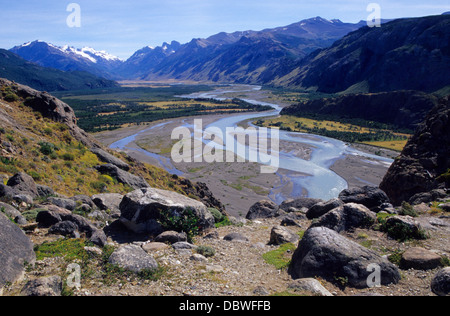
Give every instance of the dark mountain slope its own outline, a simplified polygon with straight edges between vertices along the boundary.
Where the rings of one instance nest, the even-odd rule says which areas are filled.
[[[416,194],[430,191],[435,189],[449,187],[450,181],[450,100],[448,96],[440,100],[439,105],[434,108],[426,118],[424,122],[420,125],[400,156],[395,161],[388,172],[380,186],[381,189],[387,193],[391,201],[396,205],[400,205],[403,201],[407,201]]]
[[[261,84],[272,80],[278,71],[282,70],[286,73],[293,69],[298,61],[317,49],[330,46],[336,40],[362,26],[362,23],[352,24],[335,20],[329,21],[318,17],[299,22],[288,26],[260,31],[251,31],[228,33],[220,33],[205,39],[195,39],[183,46],[156,66],[148,69],[148,75],[142,78],[149,79],[168,78],[212,81],[219,82],[257,83]]]
[[[55,91],[78,90],[112,87],[117,86],[117,82],[97,77],[89,73],[77,71],[71,72],[66,72],[50,68],[46,68],[27,61],[15,54],[6,50],[0,49],[0,77],[6,78],[13,81],[26,85],[38,90],[45,91]]]
[[[415,130],[417,126],[429,112],[432,108],[438,104],[438,99],[432,95],[416,91],[396,91],[394,92],[389,92],[370,94],[363,94],[347,95],[334,98],[330,98],[307,101],[288,107],[282,110],[281,114],[285,115],[304,116],[321,116],[332,117],[338,120],[342,118],[362,119],[368,121],[374,121],[387,124],[392,125],[398,128]]]
[[[450,84],[450,15],[396,20],[385,24],[380,28],[373,28],[365,27],[351,33],[335,43],[332,47],[313,53],[302,61],[294,71],[273,83],[277,85],[313,88],[323,92],[334,93],[351,89],[358,89],[362,92],[373,92],[403,90],[418,90],[430,92],[436,91]]]
[[[10,51],[29,61],[33,62],[44,67],[48,67],[64,71],[79,71],[88,72],[95,75],[109,79],[113,78],[114,69],[120,66],[123,62],[118,58],[103,51],[100,52],[88,47],[79,50],[69,46],[60,47],[41,41],[35,41],[14,47]]]

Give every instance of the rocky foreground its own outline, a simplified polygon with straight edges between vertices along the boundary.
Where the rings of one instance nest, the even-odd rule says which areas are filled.
[[[327,201],[304,198],[285,202],[280,206],[268,201],[261,201],[250,209],[245,219],[229,218],[199,202],[173,192],[149,188],[138,189],[124,196],[113,195],[79,196],[70,198],[54,197],[18,203],[1,204],[1,262],[8,267],[0,272],[3,295],[140,295],[248,296],[281,295],[316,295],[331,296],[354,295],[448,295],[450,278],[449,261],[450,247],[450,196],[438,202],[393,208],[384,192],[376,188],[365,187],[361,189],[343,191],[338,199]],[[23,175],[17,175],[8,181],[8,187],[15,191],[27,181],[32,185],[32,180]],[[183,219],[183,226],[177,226],[176,218]],[[30,208],[37,214],[30,215]]]

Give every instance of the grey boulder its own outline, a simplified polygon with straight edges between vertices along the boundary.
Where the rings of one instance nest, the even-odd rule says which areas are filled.
[[[130,167],[130,166],[120,159],[107,152],[102,149],[98,148],[92,148],[91,150],[101,161],[105,163],[109,163],[114,165],[121,169],[126,170],[124,171],[129,171]]]
[[[135,189],[145,188],[150,186],[143,178],[132,174],[128,172],[123,170],[116,166],[112,164],[107,164],[94,167],[101,173],[110,175],[112,177],[116,178],[118,182],[129,186]]]
[[[6,283],[13,283],[19,280],[23,275],[26,264],[34,264],[36,258],[33,248],[33,244],[30,240],[18,226],[13,223],[4,215],[0,211],[0,286],[0,290]]]
[[[329,212],[322,216],[311,225],[311,227],[326,227],[330,229],[334,230],[338,232],[346,231],[357,228],[365,228],[369,227],[375,223],[377,219],[375,213],[371,212],[368,208],[363,205],[353,203],[349,203],[339,207]]]
[[[115,265],[119,267],[133,272],[138,273],[144,270],[156,270],[158,267],[158,265],[154,258],[151,256],[139,246],[135,245],[125,245],[114,251],[108,260],[109,264]]]
[[[377,187],[365,186],[366,187],[349,189],[345,190],[340,193],[339,198],[345,203],[354,203],[361,204],[374,211],[379,210],[380,205],[387,203],[391,203],[386,193]]]
[[[299,236],[288,229],[282,226],[276,226],[272,228],[271,233],[269,244],[272,245],[281,245],[287,243],[295,243],[299,241]]]
[[[357,243],[350,240],[338,234],[337,232],[324,227],[309,228],[305,234],[293,256],[289,271],[294,279],[316,277],[320,277],[330,282],[336,282],[337,279],[346,280],[347,285],[357,288],[366,288],[371,286],[369,281],[373,272],[370,267],[379,267],[381,285],[397,284],[401,277],[397,267],[373,251],[363,247]]]
[[[318,218],[324,215],[330,211],[334,209],[343,205],[344,205],[344,202],[338,199],[333,199],[326,202],[320,202],[311,207],[307,212],[306,215],[308,219],[313,219]]]
[[[257,219],[260,218],[269,218],[276,217],[278,209],[278,205],[275,203],[271,201],[265,200],[255,203],[249,210],[249,211],[246,216],[246,219],[251,220]]]
[[[130,230],[136,233],[141,234],[147,233],[156,235],[164,231],[159,222],[164,214],[168,214],[173,218],[180,217],[186,215],[190,212],[196,217],[198,225],[201,231],[214,228],[215,220],[204,204],[200,202],[175,192],[151,188],[143,188],[134,191],[126,195],[123,199],[120,205],[121,216],[120,221]]]
[[[52,297],[61,296],[63,286],[61,278],[58,276],[51,276],[49,277],[44,277],[37,279],[29,281],[24,287],[21,292],[21,296],[40,297]]]
[[[450,294],[450,267],[446,267],[438,272],[433,279],[431,284],[431,288],[434,293],[439,296],[449,296]]]

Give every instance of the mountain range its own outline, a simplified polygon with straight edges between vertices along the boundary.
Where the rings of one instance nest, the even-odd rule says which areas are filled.
[[[195,39],[183,45],[175,41],[154,48],[148,46],[139,50],[125,61],[104,52],[88,48],[78,49],[68,46],[60,47],[40,41],[31,42],[15,47],[10,51],[38,65],[66,71],[85,71],[100,77],[115,80],[160,80],[169,79],[229,83],[262,84],[276,86],[305,89],[329,93],[343,92],[348,93],[376,92],[402,90],[418,90],[429,92],[448,89],[450,78],[448,74],[450,70],[450,15],[445,15],[384,21],[381,28],[369,28],[364,20],[358,23],[345,23],[339,20],[328,20],[318,17],[305,20],[287,26],[270,29],[229,33],[221,32],[205,39]]]
[[[59,47],[42,41],[37,40],[12,48],[10,51],[29,61],[44,67],[53,68],[64,71],[84,71],[89,72],[94,75],[107,78],[112,79],[112,71],[117,67],[123,63],[118,57],[109,54],[104,51],[97,51],[89,47],[78,49],[68,46]]]
[[[119,85],[114,81],[102,78],[85,71],[64,71],[52,68],[47,68],[26,60],[19,56],[7,50],[0,49],[0,76],[8,79],[31,87],[41,91],[55,91],[78,90],[115,87]]]
[[[271,83],[284,86],[311,88],[327,93],[345,92],[376,92],[400,90],[406,89],[433,92],[450,85],[450,15],[441,15],[420,18],[400,19],[385,24],[380,28],[374,28],[364,27],[351,33],[334,43],[331,47],[315,52],[304,59],[290,72]]]
[[[266,81],[274,75],[270,71],[274,64],[279,66],[292,64],[318,49],[327,47],[350,32],[362,27],[365,22],[354,23],[344,23],[339,20],[326,20],[320,17],[316,17],[286,26],[258,31],[249,31],[229,33],[222,32],[205,39],[194,39],[190,42],[183,45],[175,41],[154,48],[149,46],[142,48],[125,61],[104,52],[98,52],[91,48],[78,49],[68,46],[59,47],[42,41],[35,41],[14,47],[10,51],[30,61],[45,67],[54,68],[65,71],[86,71],[105,78],[118,80],[123,79],[140,79],[149,80],[169,78],[206,81],[258,83],[262,80]]]

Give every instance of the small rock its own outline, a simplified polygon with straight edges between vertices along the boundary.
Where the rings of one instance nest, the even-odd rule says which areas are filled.
[[[158,268],[158,265],[154,258],[145,252],[141,247],[134,245],[125,245],[113,252],[108,261],[112,264],[120,267],[124,269],[132,271],[137,273],[147,269],[154,270]]]
[[[224,271],[223,267],[219,265],[206,265],[206,271],[209,272],[220,273]]]
[[[450,212],[450,203],[443,203],[445,204],[440,204],[439,207],[446,212]]]
[[[166,231],[157,236],[155,239],[156,242],[167,243],[173,244],[179,242],[187,241],[187,237],[186,233],[182,232],[183,233],[179,233],[175,231]]]
[[[200,254],[193,254],[190,258],[190,260],[197,262],[206,262],[207,260],[207,258]]]
[[[302,278],[304,279],[299,279],[294,281],[288,285],[288,288],[297,291],[304,291],[314,294],[312,295],[327,296],[333,296],[327,289],[320,284],[320,282],[315,279],[311,278]]]
[[[413,247],[404,252],[399,266],[403,269],[429,270],[434,269],[441,266],[441,257],[433,252],[430,251],[423,248]]]
[[[231,233],[225,236],[223,239],[227,241],[236,241],[245,242],[249,241],[248,238],[239,233],[233,232],[235,233]]]
[[[259,296],[268,296],[270,294],[268,290],[262,286],[258,286],[253,292],[253,294],[255,294]]]
[[[80,235],[78,231],[78,226],[74,223],[70,221],[63,221],[53,225],[49,230],[50,235],[51,234],[60,235],[72,238],[80,238]]]
[[[172,246],[175,250],[186,249],[192,250],[197,248],[196,246],[190,243],[186,242],[177,242],[173,244],[172,245]]]
[[[58,276],[53,276],[49,277],[45,277],[33,280],[28,282],[22,290],[20,295],[25,296],[52,297],[61,296],[62,288],[62,279]]]
[[[147,243],[142,246],[143,250],[144,250],[148,253],[158,251],[164,250],[169,248],[169,247],[166,243],[156,242],[149,242],[151,243]]]
[[[287,243],[295,243],[299,241],[299,236],[288,229],[282,226],[276,226],[272,228],[271,235],[269,243],[271,245],[279,245]]]

